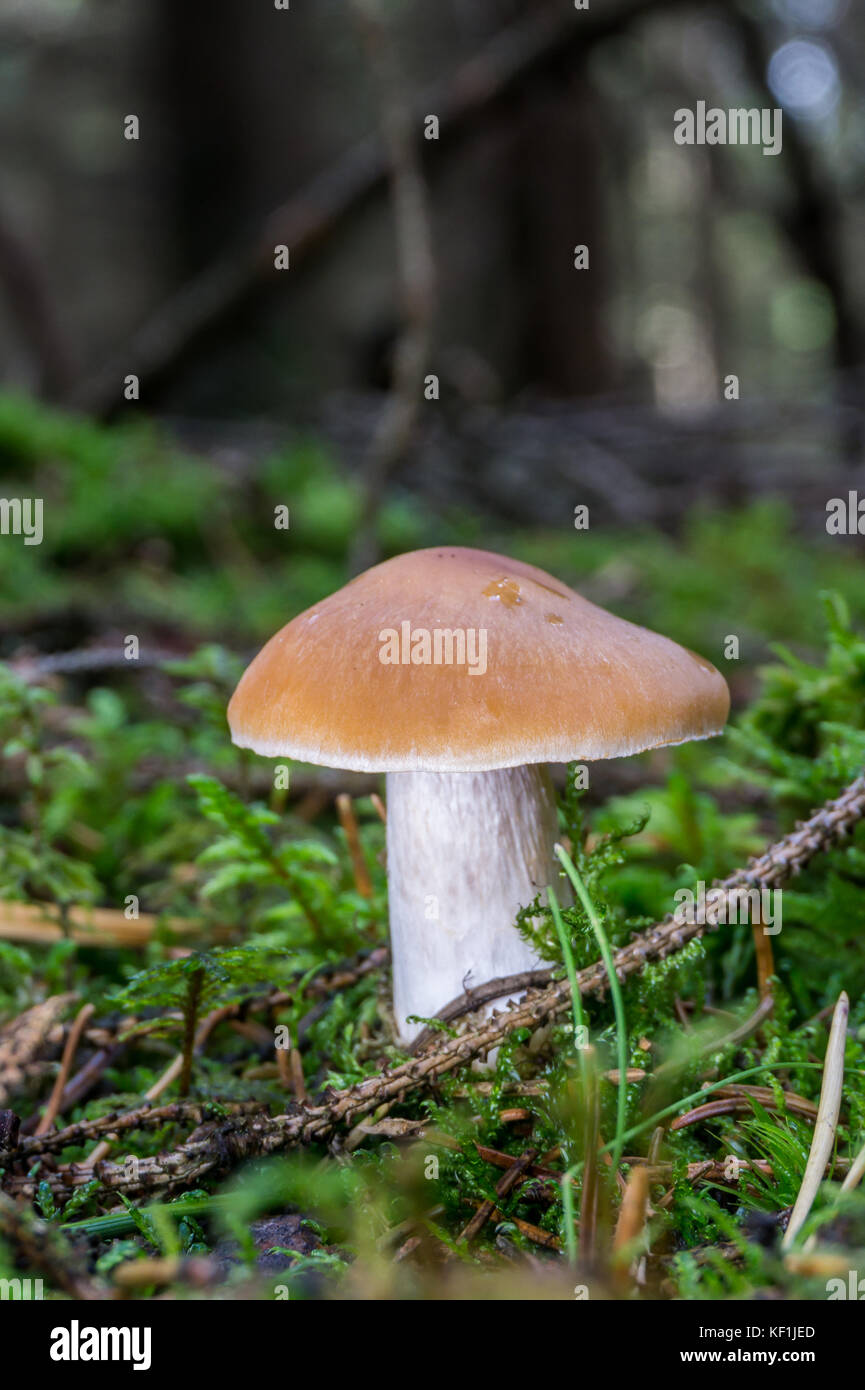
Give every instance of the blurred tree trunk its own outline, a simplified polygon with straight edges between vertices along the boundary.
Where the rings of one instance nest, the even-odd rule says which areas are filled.
[[[285,15],[269,6],[242,6],[235,0],[188,0],[155,0],[154,41],[161,69],[158,81],[165,112],[165,192],[175,213],[178,257],[182,271],[200,267],[239,238],[315,170],[317,153],[310,149],[310,125],[301,103],[309,88],[309,19],[301,7]]]
[[[553,395],[574,396],[600,394],[611,386],[611,365],[603,328],[606,303],[608,256],[604,234],[602,133],[600,129],[598,99],[581,70],[564,79],[562,74],[532,85],[518,118],[514,160],[517,287],[523,301],[524,333],[520,379]],[[575,269],[575,246],[589,247],[589,269]]]
[[[182,272],[194,269],[222,249],[240,230],[250,199],[249,176],[245,146],[250,134],[245,112],[247,79],[245,70],[249,44],[249,20],[240,19],[234,0],[209,0],[206,19],[197,3],[179,5],[169,0],[157,0],[156,46],[162,57],[161,86],[167,123],[165,177],[168,205],[174,211],[179,266]]]

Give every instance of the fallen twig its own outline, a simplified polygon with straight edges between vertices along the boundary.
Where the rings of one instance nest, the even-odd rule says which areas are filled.
[[[717,1090],[713,1100],[700,1105],[677,1117],[670,1125],[670,1131],[677,1131],[721,1115],[753,1114],[752,1099],[768,1110],[780,1111],[782,1107],[771,1088],[735,1084]],[[810,1101],[786,1090],[783,1094],[783,1106],[787,1111],[812,1121],[817,1119],[817,1107]]]
[[[748,865],[712,887],[732,896],[742,889],[775,887],[799,873],[812,857],[848,835],[865,813],[865,775],[858,776],[840,795],[815,811],[807,821],[798,823],[794,831],[749,861]],[[621,981],[652,961],[661,960],[717,926],[722,907],[728,907],[716,891],[707,902],[704,922],[680,923],[670,915],[662,923],[637,936],[615,954],[616,972]],[[448,1003],[436,1017],[447,1023],[489,1001],[528,986],[524,976],[511,976],[490,982]],[[581,994],[604,992],[606,973],[599,962],[579,973]],[[760,1021],[771,1009],[771,1002],[765,998],[753,1016],[727,1039],[711,1046],[712,1050],[748,1035],[754,1020]],[[566,981],[558,981],[543,995],[556,1003],[553,1012],[560,1012],[571,995]],[[532,985],[548,985],[557,971],[551,968],[526,973]],[[439,1033],[428,1028],[416,1039],[412,1050],[416,1055]]]
[[[851,1165],[842,1185],[842,1191],[851,1191],[855,1189],[865,1174],[865,1147],[864,1145]]]
[[[512,1216],[507,1216],[494,1205],[485,1218],[493,1220],[497,1224],[507,1220],[527,1239],[543,1248],[557,1251],[561,1250],[561,1242],[558,1237],[522,1219]],[[487,1204],[478,1204],[478,1212]]]
[[[95,1012],[93,1004],[85,1004],[78,1013],[67,1036],[60,1067],[48,1102],[35,1130],[36,1136],[42,1136],[50,1130],[60,1110],[61,1103],[82,1034],[88,1022]]]
[[[782,1250],[787,1250],[793,1244],[811,1209],[831,1154],[835,1138],[842,1094],[847,1023],[849,1015],[849,1000],[846,992],[842,991],[835,1009],[826,1052],[820,1099],[810,1151],[802,1183],[789,1219],[782,1243]]]
[[[372,896],[372,886],[359,835],[357,821],[353,810],[352,799],[347,793],[339,793],[336,798],[336,809],[351,857],[356,888],[359,894],[367,899]]]
[[[30,1008],[0,1030],[0,1105],[4,1104],[25,1082],[28,1068],[35,1060],[50,1030],[75,996],[71,994],[54,996]]]
[[[28,1136],[4,1154],[4,1161],[9,1163],[47,1153],[58,1152],[67,1147],[81,1145],[104,1136],[113,1139],[124,1133],[140,1129],[159,1128],[170,1123],[199,1125],[213,1118],[255,1113],[264,1109],[262,1101],[247,1101],[230,1103],[184,1100],[158,1106],[149,1101],[126,1112],[115,1112],[92,1119],[80,1121],[48,1134]]]
[[[501,1179],[496,1183],[495,1192],[498,1197],[505,1197],[516,1184],[519,1179],[531,1166],[539,1151],[535,1147],[527,1150],[509,1166]],[[496,1209],[496,1203],[488,1199],[481,1203],[474,1215],[461,1232],[458,1238],[458,1244],[467,1244],[476,1237]]]
[[[568,981],[557,981],[504,1011],[479,1022],[470,1032],[448,1039],[401,1064],[340,1091],[326,1092],[319,1105],[294,1106],[289,1113],[274,1117],[256,1117],[242,1124],[233,1118],[207,1136],[193,1139],[170,1153],[140,1158],[134,1178],[125,1166],[105,1161],[94,1169],[72,1165],[44,1178],[59,1195],[97,1176],[105,1187],[118,1190],[165,1189],[200,1180],[206,1174],[223,1170],[228,1163],[326,1139],[343,1125],[353,1125],[385,1102],[403,1102],[410,1092],[429,1086],[449,1072],[492,1050],[518,1029],[537,1029],[572,1007]],[[838,797],[826,803],[797,828],[718,886],[730,892],[742,887],[774,887],[802,869],[811,858],[851,832],[865,812],[865,776],[860,776]],[[720,907],[713,899],[704,923],[679,923],[670,918],[632,939],[614,955],[615,971],[622,981],[639,972],[647,965],[667,958],[716,926]],[[597,962],[577,974],[581,994],[603,996],[609,984],[603,962]],[[10,1190],[33,1191],[31,1178],[7,1178]]]
[[[613,1240],[614,1276],[620,1287],[628,1287],[631,1282],[629,1268],[632,1262],[633,1243],[641,1236],[645,1228],[649,1191],[648,1169],[637,1166],[631,1169],[620,1207]]]
[[[136,919],[127,919],[123,911],[111,909],[70,907],[68,917],[70,930],[65,934],[59,922],[48,919],[48,906],[2,901],[0,905],[0,939],[38,945],[49,945],[62,940],[67,935],[79,945],[114,948],[141,948],[152,940],[157,928],[178,936],[196,935],[202,932],[202,923],[191,919],[161,919],[154,915],[143,913]]]
[[[536,970],[523,972],[491,981],[472,989],[468,989],[441,1009],[435,1017],[441,1022],[447,1024],[477,1010],[487,1003],[533,988],[544,986],[552,980],[554,973],[553,969],[544,967]],[[408,1048],[411,1055],[418,1055],[433,1039],[441,1037],[441,1031],[433,1027],[425,1027]]]

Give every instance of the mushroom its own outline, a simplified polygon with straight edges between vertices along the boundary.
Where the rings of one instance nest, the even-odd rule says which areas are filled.
[[[553,853],[557,832],[556,802],[547,763],[611,758],[718,734],[726,721],[730,700],[725,680],[709,662],[662,636],[611,615],[534,566],[473,548],[434,548],[401,555],[375,566],[290,622],[269,641],[243,674],[227,710],[233,743],[269,757],[283,756],[332,767],[386,773],[389,906],[395,1019],[402,1043],[410,1043],[422,1025],[408,1020],[432,1017],[463,990],[539,967],[539,955],[515,927],[516,912],[532,903],[561,872]]]

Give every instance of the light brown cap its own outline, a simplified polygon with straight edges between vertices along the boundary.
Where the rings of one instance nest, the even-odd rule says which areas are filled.
[[[709,662],[658,634],[609,614],[536,567],[495,554],[468,548],[435,548],[405,554],[379,564],[292,620],[272,638],[244,672],[227,710],[234,743],[267,756],[282,756],[339,768],[374,771],[479,771],[533,763],[604,759],[718,734],[730,712],[727,682]]]

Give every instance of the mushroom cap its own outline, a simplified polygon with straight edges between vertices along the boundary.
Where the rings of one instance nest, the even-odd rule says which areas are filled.
[[[378,564],[292,620],[269,641],[243,674],[227,709],[233,743],[266,756],[283,756],[321,765],[362,771],[481,771],[533,763],[604,759],[718,734],[730,712],[727,682],[709,662],[663,636],[609,614],[535,566],[482,550],[444,546],[407,553]]]

